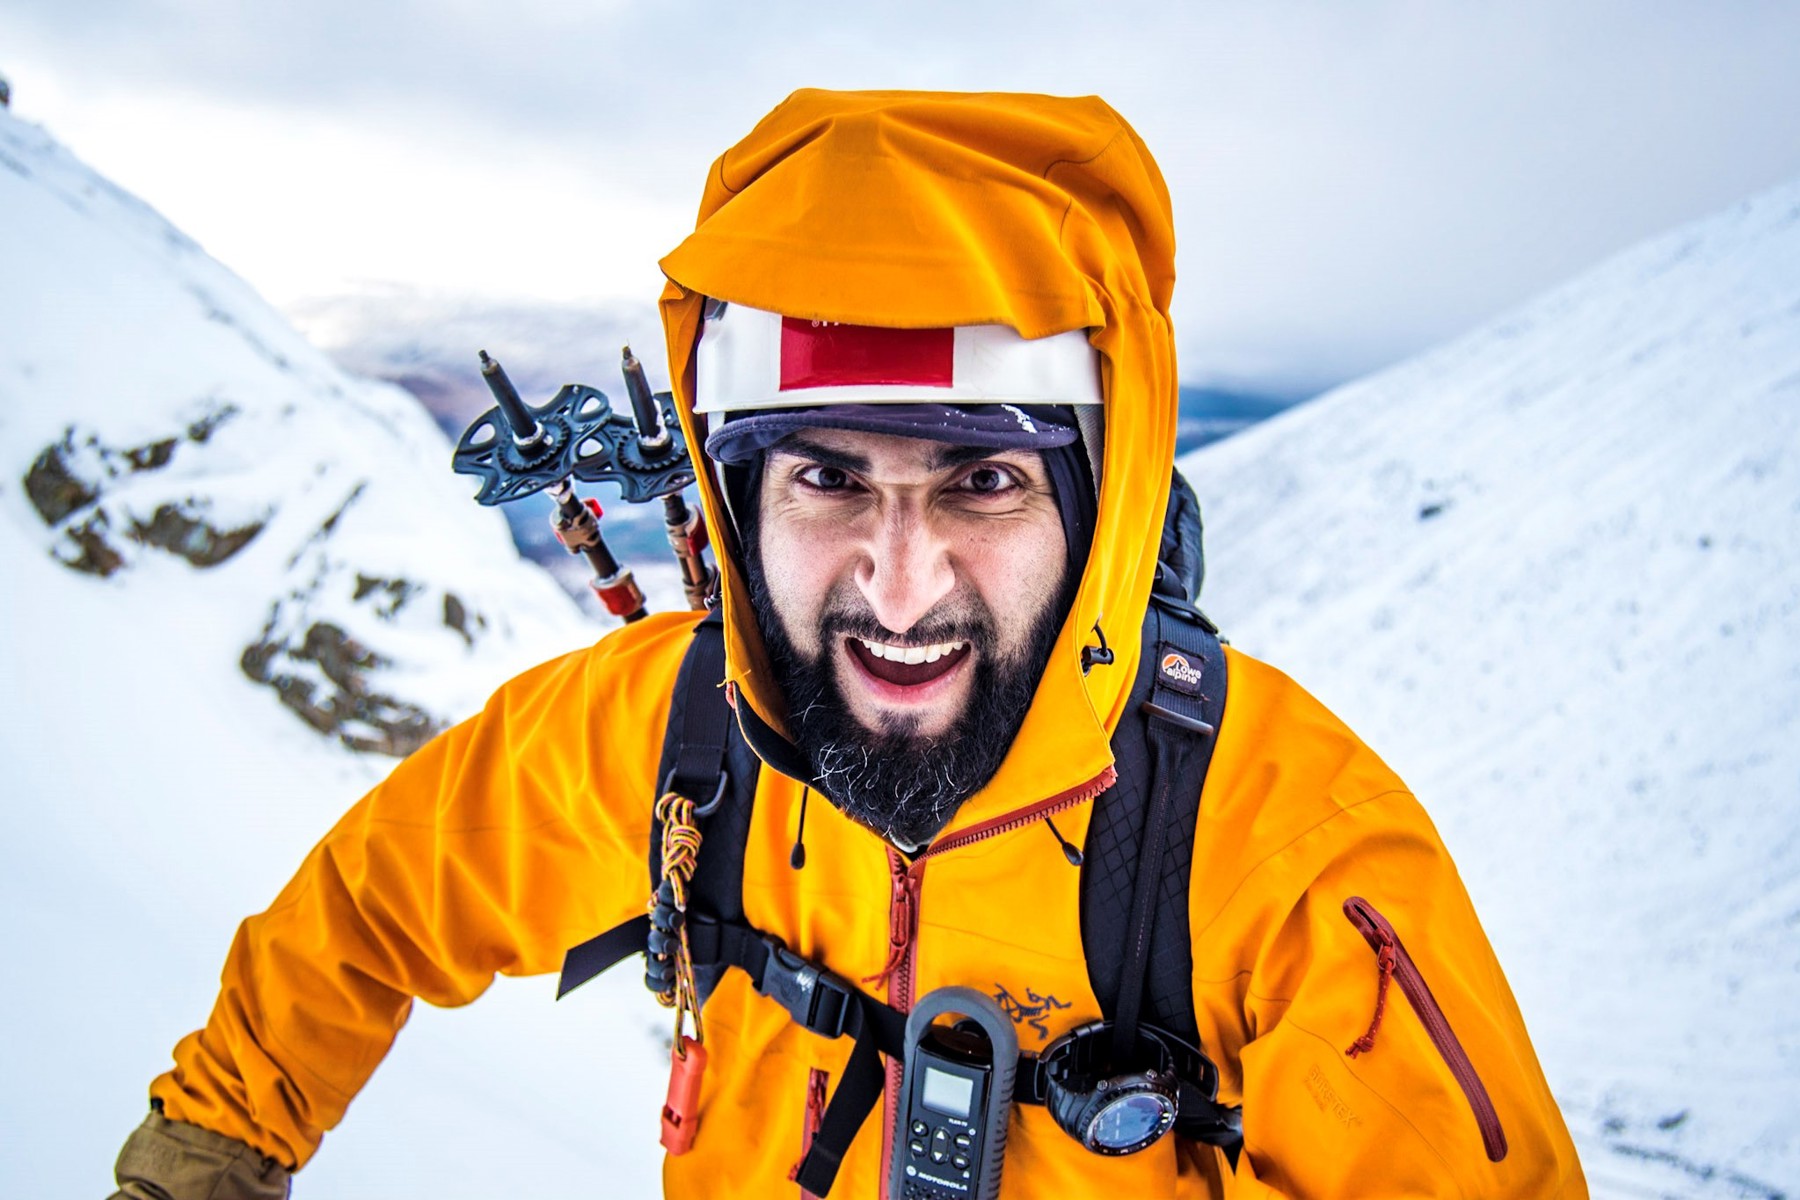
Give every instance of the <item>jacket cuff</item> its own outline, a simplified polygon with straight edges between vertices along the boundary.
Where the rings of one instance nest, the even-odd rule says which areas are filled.
[[[170,1120],[154,1110],[126,1141],[114,1169],[119,1190],[109,1200],[284,1200],[289,1194],[290,1171],[239,1140],[182,1121]]]

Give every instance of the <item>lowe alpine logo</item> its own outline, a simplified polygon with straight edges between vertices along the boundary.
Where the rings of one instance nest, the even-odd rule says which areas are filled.
[[[1175,652],[1168,652],[1161,660],[1160,671],[1173,682],[1193,687],[1198,686],[1202,677],[1201,671],[1197,668],[1182,654]]]
[[[1157,684],[1196,699],[1201,698],[1202,662],[1190,656],[1174,643],[1163,641],[1158,644],[1158,667]]]

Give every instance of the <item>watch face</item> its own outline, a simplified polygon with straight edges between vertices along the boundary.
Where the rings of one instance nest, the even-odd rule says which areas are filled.
[[[1140,1091],[1119,1096],[1096,1113],[1088,1129],[1088,1141],[1091,1147],[1104,1153],[1125,1154],[1143,1148],[1167,1130],[1175,1115],[1175,1107],[1170,1097],[1154,1091]]]

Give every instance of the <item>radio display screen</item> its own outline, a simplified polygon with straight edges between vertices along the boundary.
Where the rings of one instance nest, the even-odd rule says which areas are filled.
[[[922,1104],[934,1111],[961,1118],[968,1119],[974,1084],[972,1080],[926,1066],[921,1095]]]

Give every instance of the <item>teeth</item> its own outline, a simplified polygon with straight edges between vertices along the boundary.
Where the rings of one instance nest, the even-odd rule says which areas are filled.
[[[967,643],[960,641],[922,646],[900,647],[858,638],[871,656],[899,663],[912,664],[930,663],[963,649]]]

